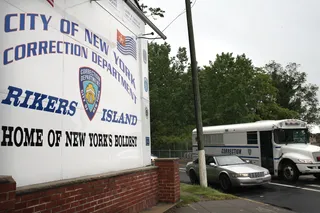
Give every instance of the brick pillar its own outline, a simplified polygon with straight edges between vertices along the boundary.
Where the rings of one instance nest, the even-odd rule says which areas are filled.
[[[14,212],[15,204],[16,187],[16,183],[12,177],[10,176],[0,176],[0,213],[9,213]]]
[[[159,201],[161,202],[165,202],[174,203],[180,200],[180,184],[179,167],[178,158],[157,158],[159,159],[155,159],[155,166],[158,166],[158,170],[159,192]]]

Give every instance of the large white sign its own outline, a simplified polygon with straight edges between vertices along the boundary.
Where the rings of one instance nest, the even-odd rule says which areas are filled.
[[[0,77],[0,175],[12,175],[18,186],[26,185],[138,167],[150,164],[150,130],[147,51],[147,42],[138,38],[144,31],[144,24],[127,6],[122,0],[107,0],[96,2],[73,0],[0,0],[0,27],[1,33],[0,50],[1,54]]]

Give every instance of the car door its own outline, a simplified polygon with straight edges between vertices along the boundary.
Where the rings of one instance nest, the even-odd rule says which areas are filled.
[[[221,170],[223,170],[219,167],[218,163],[214,157],[213,160],[216,165],[215,167],[212,167],[212,177],[211,177],[213,182],[216,183],[220,182],[219,181],[219,175]]]
[[[216,168],[212,166],[210,166],[210,163],[216,163],[214,158],[212,157],[214,156],[209,156],[206,158],[206,162],[207,176],[207,181],[210,183],[216,182],[214,180],[214,178],[216,172]]]
[[[189,169],[193,168],[193,169],[195,172],[197,177],[199,178],[199,159],[197,158],[198,159],[194,160],[192,165]]]

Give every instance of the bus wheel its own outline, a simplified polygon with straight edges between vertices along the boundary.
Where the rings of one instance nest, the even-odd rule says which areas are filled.
[[[198,185],[199,183],[199,181],[196,174],[192,169],[190,172],[189,178],[190,178],[191,185],[192,183],[193,185],[196,184]]]
[[[314,174],[314,177],[318,180],[320,180],[320,174]]]
[[[223,191],[225,192],[229,192],[231,190],[232,186],[231,182],[229,178],[226,174],[221,174],[219,179],[220,181],[220,185]]]
[[[284,180],[291,182],[296,182],[294,181],[298,180],[299,176],[299,172],[295,164],[289,161],[285,162],[282,169],[282,173],[281,175]]]

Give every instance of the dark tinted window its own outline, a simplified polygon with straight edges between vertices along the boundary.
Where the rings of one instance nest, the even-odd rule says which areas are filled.
[[[207,156],[206,154],[205,158],[206,160],[206,164],[209,165],[211,163],[216,163],[213,157],[214,156]],[[194,160],[193,163],[198,164],[199,163],[199,159],[198,158]]]
[[[211,163],[216,163],[213,157],[214,156],[208,156],[206,159],[206,164],[209,165]]]
[[[247,132],[247,144],[258,144],[258,141],[257,132]]]
[[[274,131],[275,133],[275,142],[280,144],[295,143],[309,143],[309,137],[308,130],[306,129],[290,129],[280,130],[278,129]]]

